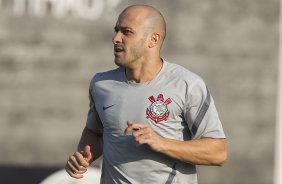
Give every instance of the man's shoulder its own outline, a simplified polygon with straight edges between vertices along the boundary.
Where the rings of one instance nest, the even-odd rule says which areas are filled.
[[[120,67],[110,70],[102,72],[99,72],[95,74],[92,78],[91,82],[94,83],[92,82],[96,82],[104,80],[115,80],[119,78],[121,73],[122,68]]]
[[[180,65],[175,63],[171,63],[167,62],[168,68],[167,66],[167,71],[170,76],[173,77],[178,78],[180,80],[187,81],[185,82],[192,83],[196,81],[201,80],[203,79],[197,74],[184,67]]]

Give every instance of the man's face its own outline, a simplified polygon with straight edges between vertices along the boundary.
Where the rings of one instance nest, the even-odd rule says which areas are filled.
[[[115,64],[119,66],[129,67],[131,66],[138,61],[143,60],[141,59],[146,57],[146,47],[147,41],[146,43],[147,34],[145,34],[144,25],[144,24],[141,17],[135,14],[134,16],[132,12],[124,12],[119,18],[116,24],[115,28],[115,32],[116,32],[112,40],[114,46]]]

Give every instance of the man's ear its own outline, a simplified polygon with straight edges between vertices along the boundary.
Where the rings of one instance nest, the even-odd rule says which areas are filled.
[[[152,48],[159,44],[161,38],[159,33],[153,33],[151,36],[150,40],[149,41],[149,48]]]

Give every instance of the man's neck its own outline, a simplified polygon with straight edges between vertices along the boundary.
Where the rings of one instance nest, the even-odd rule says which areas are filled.
[[[133,68],[126,68],[126,75],[127,79],[129,82],[138,83],[143,83],[148,82],[154,79],[158,74],[161,70],[163,65],[163,62],[161,58],[157,59],[157,60],[149,62],[145,62],[138,65]]]

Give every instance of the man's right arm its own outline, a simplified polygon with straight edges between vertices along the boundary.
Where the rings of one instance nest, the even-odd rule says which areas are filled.
[[[85,127],[82,133],[81,138],[78,145],[77,151],[79,151],[79,152],[84,150],[85,146],[89,145],[91,149],[91,153],[92,157],[90,161],[90,164],[102,155],[103,143],[102,138],[102,134],[100,134],[96,133],[89,129],[90,128]]]
[[[95,133],[86,127],[85,127],[82,133],[81,138],[79,142],[77,152],[70,156],[66,164],[65,168],[68,174],[72,177],[77,179],[82,178],[84,173],[86,172],[87,168],[91,163],[102,155],[102,144],[103,146],[102,140],[102,136],[96,133]]]

